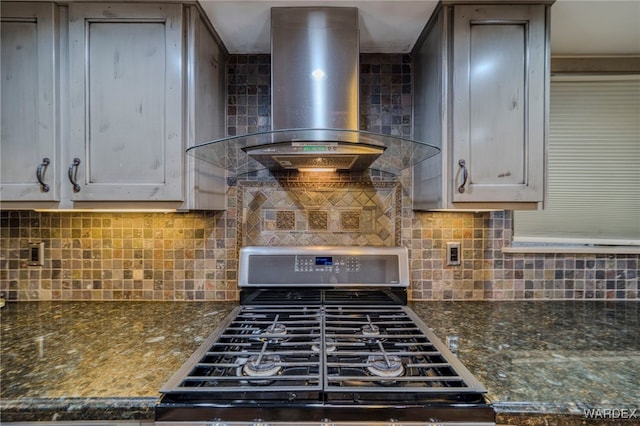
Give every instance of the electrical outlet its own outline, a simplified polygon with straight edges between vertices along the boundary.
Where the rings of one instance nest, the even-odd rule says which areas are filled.
[[[461,246],[460,242],[447,242],[447,248],[446,255],[447,265],[451,266],[460,265],[461,263]]]
[[[29,245],[29,263],[28,261],[29,266],[44,266],[44,254],[45,242],[30,242]]]

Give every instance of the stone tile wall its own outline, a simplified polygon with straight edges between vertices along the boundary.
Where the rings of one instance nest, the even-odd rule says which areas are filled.
[[[227,227],[226,212],[152,213],[76,213],[0,212],[0,288],[10,300],[236,300],[237,235],[247,243],[283,244],[371,244],[392,245],[375,234],[363,234],[345,229],[341,213],[331,220],[332,209],[314,210],[287,207],[271,209],[264,206],[249,213],[274,218],[253,224],[248,220],[236,229]],[[637,255],[519,255],[503,254],[499,247],[508,242],[503,236],[511,225],[510,213],[496,212],[486,213],[422,213],[401,217],[396,223],[410,224],[400,229],[400,242],[410,248],[411,280],[410,299],[417,300],[623,299],[639,299],[639,263]],[[446,241],[462,241],[462,266],[448,267],[444,263]],[[28,261],[28,241],[45,241],[45,265],[30,267]],[[345,210],[348,224],[362,217],[354,213],[357,209],[350,207]],[[292,239],[288,228],[293,228],[301,238]],[[338,227],[339,232],[324,232],[331,227]],[[394,225],[388,224],[379,228],[392,230]],[[286,189],[271,189],[265,192],[272,191],[286,193]]]
[[[225,213],[209,212],[164,214],[159,213],[43,213],[24,211],[1,211],[0,216],[0,290],[5,292],[10,300],[234,300],[237,296],[235,281],[235,264],[228,265],[225,259],[235,257],[235,244],[231,244],[231,252],[227,252],[226,243]],[[28,244],[33,241],[45,242],[45,266],[28,266]]]
[[[320,178],[302,174],[273,175],[264,171],[229,179],[233,186],[227,212],[151,213],[51,213],[0,211],[0,289],[12,300],[237,300],[237,250],[244,245],[326,244],[349,245],[404,245],[410,249],[411,279],[410,298],[414,300],[639,299],[639,255],[525,255],[503,254],[501,248],[509,245],[512,232],[512,212],[463,213],[459,212],[413,212],[409,197],[411,180],[407,171],[401,177],[375,173],[363,176],[342,173]],[[361,55],[361,127],[366,130],[409,137],[411,129],[411,59],[405,55]],[[270,129],[270,68],[268,55],[232,56],[228,68],[228,92],[227,122],[229,135]],[[27,266],[29,241],[45,241],[45,266]],[[445,250],[447,241],[462,242],[462,265],[453,267],[445,266]]]

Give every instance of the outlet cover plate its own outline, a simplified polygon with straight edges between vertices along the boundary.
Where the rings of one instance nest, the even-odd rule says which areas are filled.
[[[447,242],[446,249],[446,260],[448,266],[455,266],[461,264],[461,259],[462,255],[461,250],[461,242]]]

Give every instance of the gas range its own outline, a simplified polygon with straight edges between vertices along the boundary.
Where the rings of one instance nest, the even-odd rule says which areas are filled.
[[[336,424],[358,422],[404,425],[413,424],[492,425],[496,414],[484,397],[485,389],[406,304],[409,278],[407,249],[403,248],[359,247],[246,247],[241,249],[239,283],[241,290],[241,303],[210,336],[160,391],[163,395],[156,409],[156,421],[169,424],[196,422],[203,424]]]

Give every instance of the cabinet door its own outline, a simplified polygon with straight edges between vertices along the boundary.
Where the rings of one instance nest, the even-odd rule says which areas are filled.
[[[69,7],[70,61],[70,163],[75,156],[81,161],[76,170],[70,171],[80,186],[73,196],[74,201],[179,201],[183,199],[183,173],[182,88],[182,6],[174,4],[71,3]]]
[[[548,80],[545,76],[547,51],[544,5],[520,5],[516,6],[456,6],[454,10],[453,45],[453,119],[452,138],[453,144],[452,169],[449,178],[454,182],[452,198],[454,202],[537,202],[543,199],[545,121],[545,103]],[[465,173],[467,178],[462,188]]]
[[[189,54],[191,66],[189,70],[188,111],[189,146],[225,137],[226,124],[225,119],[226,88],[224,50],[207,24],[206,17],[202,16],[194,6],[190,10],[188,38],[189,42]],[[187,209],[222,210],[226,209],[226,171],[211,164],[187,155],[188,182],[187,187],[189,192]]]
[[[57,167],[55,112],[56,108],[56,86],[54,64],[56,53],[54,31],[54,4],[34,3],[13,3],[1,2],[1,80],[0,84],[1,102],[0,183],[0,201],[58,201],[59,187]],[[38,168],[44,185],[37,181]]]

